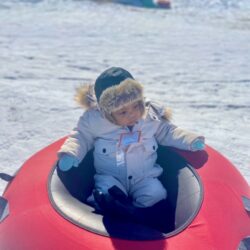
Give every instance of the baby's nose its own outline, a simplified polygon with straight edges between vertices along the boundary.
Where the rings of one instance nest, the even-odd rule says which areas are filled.
[[[129,111],[129,118],[134,118],[136,113],[135,113],[133,109],[130,113]]]

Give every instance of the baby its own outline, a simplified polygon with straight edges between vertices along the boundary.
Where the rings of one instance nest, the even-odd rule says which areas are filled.
[[[112,67],[103,72],[95,81],[94,87],[86,86],[78,89],[76,99],[86,110],[80,118],[76,127],[61,148],[58,154],[59,158],[58,165],[62,171],[66,171],[73,167],[77,167],[83,159],[88,151],[94,148],[94,165],[96,172],[94,179],[95,184],[94,195],[95,201],[103,209],[108,208],[107,203],[122,198],[129,198],[134,206],[142,208],[151,207],[163,200],[167,198],[167,192],[158,178],[162,173],[162,167],[156,164],[158,144],[192,151],[203,150],[205,146],[203,137],[179,128],[170,122],[170,113],[168,109],[154,102],[144,100],[143,87],[129,72],[122,68],[116,67]]]

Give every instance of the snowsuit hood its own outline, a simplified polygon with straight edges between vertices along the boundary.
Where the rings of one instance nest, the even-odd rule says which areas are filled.
[[[83,109],[87,110],[95,108],[99,109],[104,115],[107,119],[113,122],[107,114],[101,105],[103,105],[103,102],[99,103],[97,101],[94,90],[94,85],[89,84],[91,85],[83,85],[79,87],[76,89],[75,100],[79,106],[80,105]],[[159,109],[155,110],[161,118],[166,119],[164,120],[170,121],[172,116],[172,113],[170,108],[163,107],[159,112]],[[126,104],[143,99],[143,102],[144,100],[146,106],[151,106],[154,110],[154,105],[150,102],[144,99],[142,95],[140,96],[139,94],[139,97],[131,100],[127,100]],[[129,86],[127,85],[131,83],[131,81],[136,82],[136,81],[131,79],[127,79],[121,84],[121,88],[119,89],[120,93],[121,93],[125,86],[124,85]],[[122,108],[122,104],[119,108],[113,107],[112,111],[113,110],[116,110],[120,108]],[[129,88],[132,92],[133,88],[133,87]],[[131,86],[135,86],[133,82]]]

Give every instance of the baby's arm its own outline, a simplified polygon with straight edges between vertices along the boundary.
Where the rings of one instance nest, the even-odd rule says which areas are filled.
[[[180,149],[193,151],[202,150],[205,148],[205,138],[192,132],[182,129],[166,121],[162,121],[160,126],[156,134],[156,138],[158,142],[162,145],[175,147]]]
[[[83,115],[79,120],[77,126],[71,133],[62,146],[58,153],[59,160],[58,164],[60,169],[64,171],[66,171],[73,167],[73,166],[77,167],[82,160],[86,154],[93,146],[94,140],[94,136],[91,130],[91,125],[90,127],[88,116],[89,116],[88,112],[87,112],[83,114]]]

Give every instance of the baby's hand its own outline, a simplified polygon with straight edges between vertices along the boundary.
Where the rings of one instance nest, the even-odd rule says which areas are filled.
[[[60,170],[65,171],[67,171],[73,167],[78,167],[79,163],[78,159],[75,157],[70,155],[64,154],[59,160],[58,165],[60,169]]]
[[[203,138],[199,138],[197,139],[192,143],[191,147],[192,151],[196,151],[203,150],[205,149],[205,145],[204,140]]]

